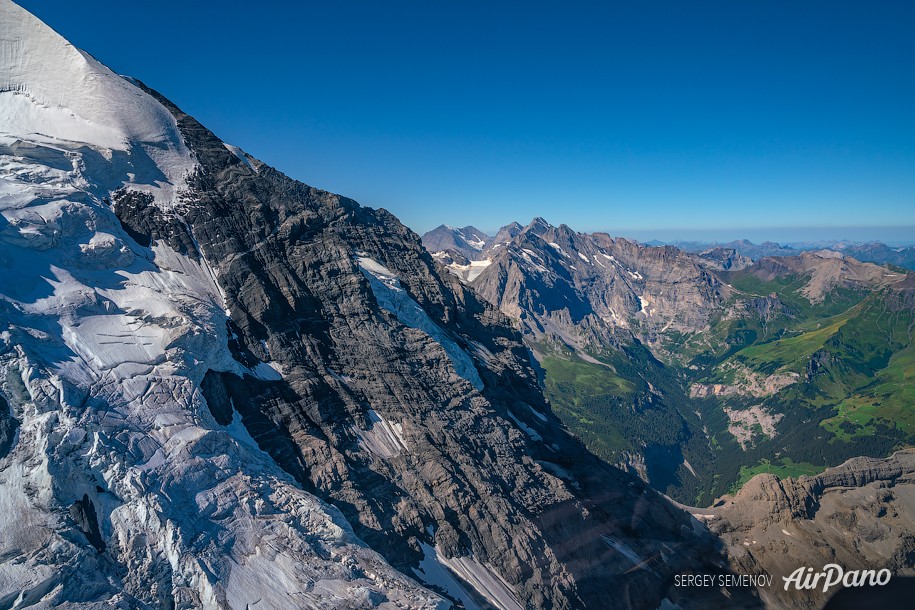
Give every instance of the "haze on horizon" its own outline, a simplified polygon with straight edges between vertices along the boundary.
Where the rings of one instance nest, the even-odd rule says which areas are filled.
[[[853,2],[712,2],[699,7],[676,2],[555,4],[539,2],[516,5],[475,2],[406,3],[189,3],[166,0],[157,4],[20,0],[22,5],[100,61],[157,89],[223,138],[295,178],[392,212],[420,234],[442,223],[493,229],[514,219],[523,223],[538,215],[581,231],[600,230],[641,239],[809,241],[819,239],[880,240],[890,243],[915,243],[915,78],[915,38],[911,34],[915,5],[899,0],[870,5]]]
[[[647,228],[635,228],[608,226],[581,227],[570,225],[560,219],[546,217],[546,221],[553,225],[566,224],[576,231],[587,233],[603,232],[615,237],[622,237],[644,242],[656,241],[665,243],[688,242],[719,244],[742,240],[747,240],[757,244],[768,241],[783,245],[842,242],[854,243],[881,242],[892,247],[915,245],[915,226],[890,227],[717,227],[684,229],[667,227]],[[504,223],[497,227],[479,227],[471,223],[444,222],[439,224],[455,227],[473,226],[489,235],[495,235],[500,227],[510,223]],[[524,226],[531,218],[516,220]]]

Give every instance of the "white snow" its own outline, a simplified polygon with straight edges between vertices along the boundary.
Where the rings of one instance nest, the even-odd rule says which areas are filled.
[[[481,564],[471,556],[446,558],[437,547],[434,548],[425,543],[420,543],[425,557],[413,571],[423,582],[440,587],[464,604],[467,610],[481,610],[479,606],[467,589],[468,586],[494,606],[500,610],[523,610],[511,585],[506,582],[492,566]]]
[[[541,460],[537,460],[538,464],[553,475],[561,479],[568,481],[570,485],[576,489],[580,489],[581,485],[574,476],[574,475],[564,468],[552,462]]]
[[[381,458],[388,459],[395,457],[401,453],[407,451],[407,446],[403,436],[403,432],[401,424],[389,421],[371,408],[367,413],[370,426],[365,430],[356,428],[356,433],[360,438],[360,445]]]
[[[569,258],[568,254],[566,254],[562,247],[557,243],[553,242],[548,242],[548,245],[555,249],[556,250],[565,257]]]
[[[179,336],[180,330],[176,329],[171,332],[167,329],[149,323],[138,317],[119,314],[107,315],[84,316],[77,321],[62,322],[64,341],[84,360],[92,362],[96,369],[110,369],[127,362],[154,363],[161,360],[168,344]]]
[[[254,376],[259,379],[267,381],[278,381],[282,379],[282,369],[277,363],[271,362],[260,362],[251,370]]]
[[[524,610],[518,602],[514,590],[498,573],[492,566],[481,564],[471,556],[447,558],[440,556],[439,561],[456,574],[465,582],[469,584],[481,595],[500,610]]]
[[[515,422],[517,426],[523,430],[526,434],[536,441],[542,440],[541,435],[514,415],[511,411],[507,411],[507,413],[511,419]]]
[[[548,421],[547,420],[547,417],[529,405],[525,405],[532,414],[533,414],[539,419],[544,422]]]
[[[111,171],[104,179],[132,184],[134,188],[153,193],[162,205],[171,204],[195,164],[179,133],[175,119],[160,103],[129,81],[117,75],[88,55],[80,51],[29,13],[8,0],[3,0],[0,10],[0,76],[0,134],[69,149],[79,144],[89,145],[101,153],[101,159],[111,164]]]
[[[638,296],[640,303],[641,308],[640,313],[644,313],[646,316],[650,316],[651,312],[648,308],[650,304],[649,297],[641,295]]]
[[[548,269],[541,263],[542,261],[541,257],[536,253],[530,249],[522,248],[521,254],[524,261],[528,267],[542,274],[548,273]]]
[[[375,260],[365,256],[357,256],[357,262],[363,274],[368,280],[374,295],[380,306],[394,314],[403,325],[423,331],[441,346],[452,363],[456,373],[468,381],[478,390],[483,390],[483,383],[470,356],[464,351],[448,336],[447,332],[434,322],[415,300],[402,288],[396,274]]]
[[[462,265],[455,263],[448,265],[448,270],[465,282],[472,282],[488,267],[492,264],[491,259],[483,259],[485,260],[471,261],[466,265]]]
[[[585,255],[579,252],[578,255],[581,259],[589,264],[592,264],[589,258]]]
[[[479,606],[475,601],[473,596],[457,578],[439,560],[439,556],[436,549],[425,543],[419,543],[424,553],[424,557],[419,563],[418,568],[413,568],[414,574],[422,581],[428,585],[438,587],[444,591],[453,598],[461,601],[467,610],[481,610]]]
[[[227,347],[225,301],[208,263],[180,255],[161,243],[144,249],[127,236],[104,199],[123,184],[152,193],[158,205],[169,209],[194,165],[170,114],[150,96],[76,49],[11,1],[0,0],[0,327],[0,386],[20,424],[18,440],[0,465],[0,584],[5,601],[15,606],[18,595],[33,608],[74,600],[89,608],[125,606],[125,572],[145,596],[157,586],[200,607],[256,608],[321,607],[333,600],[338,607],[364,607],[369,596],[387,596],[393,607],[443,609],[445,602],[395,570],[357,538],[339,511],[306,492],[259,449],[236,418],[228,428],[215,423],[198,387],[207,369],[245,373]],[[93,501],[107,549],[101,557],[66,516],[69,506],[85,494]]]
[[[240,148],[236,146],[223,142],[223,144],[227,150],[228,150],[247,166],[248,168],[257,173],[258,171],[251,162],[247,154]]]

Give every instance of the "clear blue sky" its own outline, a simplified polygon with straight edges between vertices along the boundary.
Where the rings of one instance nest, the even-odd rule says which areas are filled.
[[[225,139],[298,179],[391,211],[420,233],[442,223],[492,229],[513,219],[525,222],[536,215],[583,230],[690,238],[698,235],[789,239],[785,227],[802,227],[813,237],[881,237],[915,241],[915,5],[909,0],[874,2],[763,0],[708,2],[558,2],[392,1],[250,2],[21,0],[21,4],[113,69],[146,81]]]

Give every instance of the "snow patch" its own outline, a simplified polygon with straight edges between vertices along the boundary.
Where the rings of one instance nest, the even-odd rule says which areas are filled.
[[[223,142],[223,144],[227,150],[228,150],[235,156],[245,165],[254,172],[257,173],[258,171],[251,162],[247,154],[240,148],[236,146]]]
[[[448,265],[448,270],[461,279],[466,282],[473,282],[487,268],[493,263],[490,259],[483,259],[485,260],[473,261],[466,265],[462,265],[455,263]]]
[[[630,547],[624,543],[608,535],[602,535],[601,537],[606,544],[621,554],[627,559],[632,562],[634,566],[647,571],[650,571],[646,564],[645,560],[640,556]]]
[[[381,307],[394,314],[403,325],[423,331],[442,347],[454,366],[456,373],[468,381],[478,390],[483,390],[483,383],[470,356],[457,345],[440,326],[436,324],[402,287],[395,273],[371,258],[359,255],[357,262],[363,274],[368,281],[375,297]]]
[[[641,306],[640,312],[647,316],[651,316],[651,312],[649,309],[650,302],[649,297],[639,295],[638,298],[640,302],[640,308]]]
[[[562,247],[558,244],[554,242],[548,242],[548,245],[555,249],[556,250],[565,257],[569,258],[568,254],[566,254]]]
[[[500,610],[524,610],[519,602],[513,587],[491,566],[482,564],[471,556],[446,558],[437,546],[434,548],[425,543],[420,543],[425,557],[413,571],[423,582],[440,587],[453,597],[461,601],[468,610],[480,610],[480,607],[464,585],[469,585],[476,593]]]
[[[535,441],[541,441],[542,437],[532,428],[526,424],[514,415],[511,411],[507,411],[508,416],[515,422],[518,427],[522,429],[525,433]]]
[[[389,421],[371,408],[367,413],[367,418],[369,422],[368,430],[356,429],[356,433],[360,438],[360,445],[372,453],[384,459],[390,459],[408,450],[407,445],[403,437],[403,432],[401,424]]]
[[[256,378],[266,381],[278,381],[283,379],[282,368],[277,363],[271,362],[259,362],[251,371]]]

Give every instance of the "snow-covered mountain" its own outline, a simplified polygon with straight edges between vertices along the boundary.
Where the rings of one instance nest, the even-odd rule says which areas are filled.
[[[141,82],[117,76],[9,0],[0,0],[0,607],[193,608],[446,608],[597,608],[624,593],[626,606],[654,608],[666,602],[701,608],[725,599],[720,591],[683,591],[671,587],[672,575],[688,570],[724,570],[718,543],[689,516],[643,484],[595,458],[552,416],[519,335],[504,317],[448,274],[441,275],[417,237],[389,214],[294,181],[222,140]],[[731,599],[755,600],[737,588]]]
[[[409,607],[441,608],[443,600],[392,568],[356,536],[340,512],[303,489],[255,444],[236,416],[228,425],[217,425],[198,387],[210,368],[269,377],[277,374],[264,364],[247,369],[232,357],[226,340],[227,306],[211,267],[202,258],[183,255],[161,243],[140,247],[128,237],[108,203],[119,188],[148,197],[164,215],[178,204],[187,179],[199,167],[170,112],[150,95],[77,49],[21,8],[5,0],[0,3],[0,324],[0,377],[5,398],[3,416],[16,428],[0,459],[0,607],[66,604],[88,607],[245,607],[256,602],[272,607],[321,605],[329,594],[351,607],[363,607],[382,597]]]
[[[492,241],[492,237],[472,226],[457,228],[447,225],[442,225],[422,235],[423,245],[431,252],[450,252],[470,260],[476,260]]]

